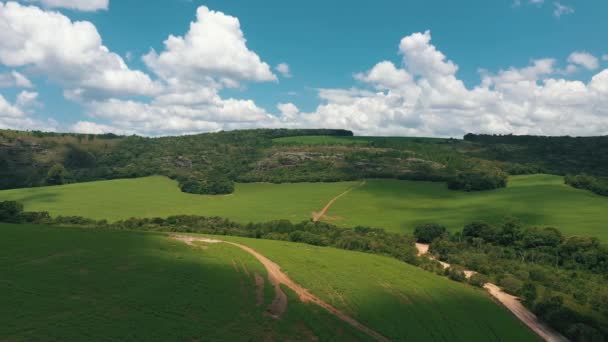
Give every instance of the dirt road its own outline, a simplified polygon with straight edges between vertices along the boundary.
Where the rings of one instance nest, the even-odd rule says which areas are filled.
[[[362,186],[367,182],[363,181],[358,184],[348,189],[342,193],[331,199],[324,207],[320,212],[313,212],[312,214],[312,218],[313,222],[317,222],[318,221],[325,215],[328,210],[334,203],[337,200],[341,197],[347,194],[351,191],[358,187]]]
[[[497,300],[517,317],[521,321],[546,342],[568,342],[566,338],[543,323],[531,312],[523,306],[518,298],[503,291],[501,288],[494,284],[490,283],[486,283],[484,287],[489,293],[493,297]],[[419,256],[427,254],[429,250],[429,245],[417,243],[416,246]],[[476,273],[475,271],[465,270],[464,272],[466,277],[469,278]],[[452,265],[442,262],[431,256],[431,259],[439,261],[444,268],[448,268]]]
[[[275,286],[275,301],[277,301],[276,291],[278,288],[282,296],[286,296],[280,288],[281,284],[285,285],[296,293],[302,302],[311,302],[323,308],[341,320],[347,323],[362,332],[374,338],[379,341],[388,341],[390,340],[379,333],[368,327],[312,294],[309,291],[293,281],[284,273],[283,273],[278,265],[253,249],[244,245],[233,242],[182,235],[173,235],[170,237],[178,239],[192,245],[194,240],[209,243],[226,243],[237,247],[247,252],[255,257],[267,269],[269,282]],[[283,310],[287,305],[287,299],[284,297],[278,300],[284,300]],[[279,306],[283,304],[278,303]]]

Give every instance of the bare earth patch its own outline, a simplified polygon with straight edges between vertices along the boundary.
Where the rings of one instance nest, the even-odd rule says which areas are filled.
[[[522,322],[527,326],[535,333],[545,341],[550,342],[568,342],[566,338],[543,323],[531,312],[521,304],[519,298],[505,292],[497,285],[490,283],[486,283],[484,287],[492,297],[493,297],[510,311]],[[427,244],[416,243],[416,247],[418,251],[419,256],[427,254],[429,250],[429,245]],[[468,278],[477,273],[474,271],[466,270],[464,271],[466,278]],[[431,259],[439,261],[444,268],[448,268],[452,265],[440,261],[431,255]]]
[[[263,264],[267,271],[269,282],[275,287],[275,297],[272,304],[269,306],[268,310],[271,315],[275,315],[278,311],[280,316],[285,311],[287,304],[287,297],[281,289],[280,284],[285,285],[296,293],[302,302],[306,303],[311,302],[323,308],[341,320],[362,332],[374,338],[379,341],[388,341],[390,340],[379,333],[368,327],[312,294],[306,289],[296,283],[283,273],[278,265],[253,249],[247,246],[232,242],[190,236],[176,235],[170,236],[190,244],[194,241],[200,241],[212,243],[218,243],[223,242],[237,247],[245,251],[254,256],[257,260]]]

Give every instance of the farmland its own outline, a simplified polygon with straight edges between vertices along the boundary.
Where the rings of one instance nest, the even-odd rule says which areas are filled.
[[[266,278],[266,271],[253,257],[236,248],[221,244],[200,248],[195,248],[161,234],[56,228],[43,226],[1,224],[0,255],[0,322],[0,341],[61,340],[225,340],[238,341],[261,340],[283,340],[298,336],[303,339],[313,336],[324,339],[340,336],[347,340],[363,340],[367,338],[319,308],[299,302],[292,292],[287,291],[289,306],[279,321],[263,313],[273,297],[273,290],[266,281],[263,290],[263,304],[257,303],[255,273]]]
[[[0,285],[5,296],[1,298],[0,315],[4,323],[0,330],[0,339],[29,340],[45,336],[55,339],[85,339],[92,336],[104,336],[109,339],[149,340],[162,335],[166,339],[254,340],[267,339],[283,340],[289,336],[303,338],[315,336],[325,341],[339,335],[343,340],[364,340],[368,338],[313,304],[301,304],[295,295],[284,288],[288,295],[287,310],[279,321],[264,315],[264,307],[257,304],[254,274],[266,275],[266,271],[255,259],[243,251],[227,244],[203,244],[198,247],[189,246],[164,234],[158,234],[2,224],[0,228],[4,234],[0,246],[0,268],[4,276]],[[222,237],[252,247],[280,265],[291,278],[321,298],[389,338],[440,341],[447,339],[474,340],[505,340],[532,341],[536,338],[504,309],[494,304],[483,291],[451,281],[389,258],[365,254],[284,242]],[[267,282],[264,288],[264,306],[272,300],[272,291]]]
[[[105,219],[112,221],[134,217],[164,217],[172,215],[184,214],[226,217],[243,223],[287,219],[295,222],[308,219],[312,212],[322,208],[326,200],[356,184],[355,182],[328,183],[267,184],[263,183],[237,184],[235,193],[228,195],[197,195],[180,192],[176,182],[162,176],[83,183],[59,186],[0,191],[0,199],[21,201],[29,211],[48,211],[54,216],[59,215],[70,216],[74,215],[97,219]]]
[[[161,176],[74,184],[59,186],[0,191],[0,199],[21,201],[29,211],[49,211],[51,215],[78,216],[112,221],[134,217],[162,217],[181,214],[224,217],[243,223],[286,219],[297,222],[309,219],[312,213],[320,211],[331,198],[353,187],[352,191],[341,197],[331,206],[322,220],[344,227],[353,227],[359,225],[383,228],[395,232],[411,232],[417,224],[432,222],[443,224],[453,231],[459,230],[466,224],[477,219],[499,224],[505,217],[515,216],[527,224],[556,226],[567,235],[585,235],[608,239],[606,211],[608,198],[564,185],[562,177],[546,175],[511,176],[508,188],[482,192],[462,192],[448,190],[444,183],[391,180],[369,180],[361,187],[359,182],[274,184],[264,183],[237,183],[235,194],[210,196],[181,193],[175,182]]]
[[[563,177],[547,175],[512,176],[507,188],[489,191],[468,193],[448,190],[443,183],[418,182],[393,180],[375,180],[367,181],[366,185],[355,189],[335,203],[329,210],[325,219],[332,223],[345,226],[362,225],[372,225],[395,231],[409,231],[418,223],[436,222],[445,225],[453,231],[459,230],[466,224],[474,220],[483,220],[493,223],[498,223],[508,216],[514,216],[531,225],[547,225],[557,227],[566,235],[586,235],[608,240],[608,218],[605,213],[608,206],[608,198],[593,194],[589,191],[575,189],[563,184]]]
[[[466,341],[489,340],[534,341],[535,337],[505,309],[493,303],[484,291],[451,281],[407,264],[386,257],[293,243],[230,237],[220,237],[225,240],[237,242],[253,248],[277,263],[294,280],[326,301],[356,318],[360,321],[391,339],[398,340],[431,341],[462,340]]]

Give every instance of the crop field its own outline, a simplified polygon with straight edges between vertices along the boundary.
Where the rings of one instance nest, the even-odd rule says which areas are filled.
[[[442,223],[455,232],[475,219],[499,224],[507,216],[519,217],[526,224],[555,226],[568,235],[586,235],[608,240],[608,198],[565,185],[562,177],[548,175],[512,176],[506,189],[470,193],[448,190],[443,183],[420,182],[393,180],[370,180],[335,201],[321,220],[347,227],[362,225],[383,228],[396,232],[411,232],[416,224],[428,222]],[[243,223],[287,219],[298,222],[309,219],[312,213],[320,210],[331,198],[360,183],[356,182],[279,184],[258,183],[237,184],[235,194],[217,196],[195,195],[180,192],[175,182],[165,177],[147,177],[143,178],[83,183],[60,186],[0,191],[0,200],[20,200],[29,211],[48,211],[53,215],[76,215],[112,221],[132,217],[163,217],[179,214],[225,217]]]
[[[445,184],[441,183],[388,180],[368,180],[364,186],[355,189],[341,198],[328,210],[325,220],[343,226],[365,225],[384,228],[393,231],[412,231],[417,223],[435,222],[443,224],[455,231],[474,220],[483,220],[493,223],[500,223],[506,216],[514,216],[531,225],[545,225],[557,227],[566,235],[586,235],[608,240],[608,198],[596,195],[588,191],[575,189],[563,183],[563,177],[547,175],[511,176],[508,188],[489,191],[468,193],[448,190]]]
[[[0,341],[64,340],[68,341],[97,340],[145,341],[162,340],[219,340],[240,341],[263,340],[289,340],[296,336],[303,340],[310,340],[314,336],[326,340],[339,336],[347,340],[364,340],[368,338],[316,306],[300,303],[293,292],[288,292],[288,309],[278,321],[264,314],[265,308],[273,300],[274,291],[268,282],[263,283],[263,304],[258,303],[258,288],[254,279],[256,273],[266,278],[266,270],[253,257],[237,248],[223,244],[195,248],[162,234],[58,228],[41,226],[0,224],[0,292]]]
[[[28,211],[48,211],[54,216],[80,216],[97,219],[105,219],[112,221],[134,217],[166,217],[171,215],[186,214],[205,216],[218,216],[244,223],[253,222],[263,222],[280,219],[287,219],[297,223],[310,218],[313,211],[319,211],[330,198],[346,190],[358,182],[276,184],[258,183],[237,184],[234,194],[226,195],[201,195],[187,194],[180,191],[176,182],[164,177],[151,177],[82,183],[59,186],[0,191],[0,200],[14,200],[22,202]]]
[[[504,308],[493,302],[483,290],[455,282],[391,258],[374,255],[295,243],[221,236],[221,239],[237,242],[253,248],[278,264],[294,280],[321,298],[392,340],[427,341],[537,341],[536,337]]]

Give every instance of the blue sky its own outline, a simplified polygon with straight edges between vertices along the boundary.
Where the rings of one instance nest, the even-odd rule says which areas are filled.
[[[14,3],[5,1],[0,9],[0,25],[10,25],[21,12],[33,18],[62,17],[70,29],[32,27],[45,20],[21,25],[32,34],[0,33],[0,41],[15,40],[18,47],[31,46],[33,41],[37,49],[24,49],[19,56],[9,56],[16,46],[0,42],[0,86],[0,127],[92,132],[111,131],[149,135],[179,134],[259,126],[351,128],[359,134],[457,136],[469,131],[497,133],[595,135],[608,133],[608,113],[602,108],[608,95],[608,73],[602,73],[607,67],[608,2],[598,0],[578,1],[500,0],[438,1],[368,1],[332,2],[312,0],[304,2],[268,1],[108,0],[37,0]],[[250,58],[238,60],[245,50],[227,47],[229,53],[214,54],[216,47],[207,47],[205,40],[215,40],[216,28],[211,25],[188,46],[175,52],[163,45],[168,36],[186,37],[191,22],[213,22],[207,17],[197,18],[197,9],[204,5],[220,23],[229,18],[238,20],[240,33],[246,41],[246,53],[259,56],[259,64]],[[89,67],[85,62],[88,48],[95,50],[94,35],[81,36],[75,22],[91,22],[108,51],[121,57],[129,72],[103,86],[96,80],[84,80],[87,68],[99,69],[100,75],[107,75],[114,58],[105,54]],[[50,32],[60,45],[82,40],[83,46],[74,48],[70,57],[45,43],[39,32]],[[166,95],[202,94],[212,93],[200,101],[166,100]],[[10,81],[14,71],[30,80],[32,85],[24,88]],[[155,68],[141,58],[153,49],[159,57]],[[289,65],[289,78],[275,68],[280,62]],[[192,56],[189,67],[180,66],[180,58]],[[401,49],[400,40],[410,36],[413,43]],[[171,52],[175,60],[162,62],[163,52]],[[146,79],[135,80],[134,71],[144,73]],[[434,65],[423,72],[428,62]]]

